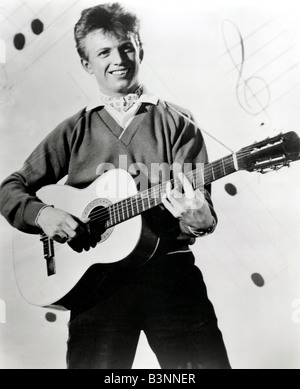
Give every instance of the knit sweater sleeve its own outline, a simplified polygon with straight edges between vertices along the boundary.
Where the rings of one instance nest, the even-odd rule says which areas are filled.
[[[194,124],[195,122],[190,112],[179,107],[175,106],[175,110],[173,114],[178,129],[176,139],[175,137],[172,150],[174,169],[174,173],[176,176],[176,167],[185,174],[197,168],[203,168],[204,165],[208,163],[208,155],[204,139],[201,130]],[[217,217],[211,197],[211,184],[206,184],[199,188],[199,189],[203,191],[210,207],[211,212],[217,224]],[[184,232],[186,235],[186,228],[184,228]]]
[[[68,173],[68,168],[70,153],[70,143],[74,126],[80,116],[77,114],[61,123],[40,143],[26,160],[22,168],[8,176],[2,183],[0,189],[0,212],[12,226],[22,231],[29,233],[36,233],[40,232],[35,223],[36,218],[41,208],[46,205],[37,197],[36,192],[43,186],[56,183]]]

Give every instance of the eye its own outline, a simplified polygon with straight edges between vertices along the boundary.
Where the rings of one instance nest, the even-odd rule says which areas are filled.
[[[104,58],[108,56],[109,54],[109,50],[103,50],[98,53],[98,57]]]
[[[124,48],[122,48],[125,53],[128,53],[135,52],[135,50],[134,46],[130,43],[127,44],[122,47]]]

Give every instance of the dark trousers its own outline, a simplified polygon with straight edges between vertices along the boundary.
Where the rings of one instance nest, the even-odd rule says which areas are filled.
[[[145,332],[149,344],[155,354],[162,369],[231,369],[228,359],[222,336],[217,324],[217,319],[212,305],[207,296],[206,288],[200,271],[194,264],[194,257],[192,253],[181,253],[183,254],[159,255],[137,270],[123,270],[108,277],[101,285],[95,302],[86,304],[89,307],[78,312],[71,312],[67,356],[67,365],[69,369],[130,369],[133,363],[141,329]]]

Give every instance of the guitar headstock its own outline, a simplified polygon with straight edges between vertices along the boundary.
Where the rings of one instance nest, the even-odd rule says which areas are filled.
[[[300,137],[293,131],[281,134],[274,137],[266,139],[244,148],[237,153],[237,157],[239,162],[239,168],[250,171],[257,171],[263,173],[273,170],[278,170],[283,167],[288,166],[292,162],[300,159]]]

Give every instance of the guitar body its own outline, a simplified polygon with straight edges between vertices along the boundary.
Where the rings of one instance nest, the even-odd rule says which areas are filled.
[[[47,262],[44,257],[43,244],[39,235],[27,234],[16,230],[14,236],[14,246],[13,261],[17,285],[23,297],[31,304],[41,306],[55,305],[57,303],[63,305],[63,299],[75,290],[79,284],[84,283],[82,279],[92,270],[94,265],[115,263],[121,261],[126,261],[136,265],[142,264],[152,257],[158,245],[158,238],[148,229],[143,215],[138,215],[108,229],[103,233],[100,241],[95,248],[79,253],[75,252],[67,243],[61,244],[52,241],[54,245],[54,273],[49,275],[47,271]],[[100,177],[86,189],[77,189],[64,185],[50,185],[45,187],[38,192],[38,197],[44,202],[64,210],[77,217],[88,217],[94,210],[101,213],[108,206],[118,202],[124,198],[135,195],[137,190],[134,180],[125,170],[115,169],[107,172]]]
[[[15,230],[13,259],[16,281],[21,294],[29,303],[40,306],[59,305],[67,306],[70,300],[80,298],[81,291],[89,293],[96,287],[99,280],[95,267],[121,262],[125,264],[140,265],[152,257],[159,243],[158,237],[148,228],[143,216],[144,212],[160,204],[165,193],[167,181],[143,191],[138,192],[133,178],[125,170],[113,169],[104,174],[87,188],[82,190],[62,185],[50,185],[39,191],[38,196],[43,202],[64,210],[78,218],[89,217],[91,221],[89,225],[92,232],[103,233],[98,244],[87,252],[77,253],[67,243],[59,244],[44,236],[40,241],[40,236],[27,234]],[[186,174],[187,178],[198,188],[202,188],[204,184],[209,184],[225,176],[241,170],[256,171],[263,173],[287,166],[292,162],[300,159],[300,138],[295,132],[287,132],[243,148],[239,151],[221,159],[205,165]],[[175,187],[180,184],[179,180],[174,179],[168,182]]]

